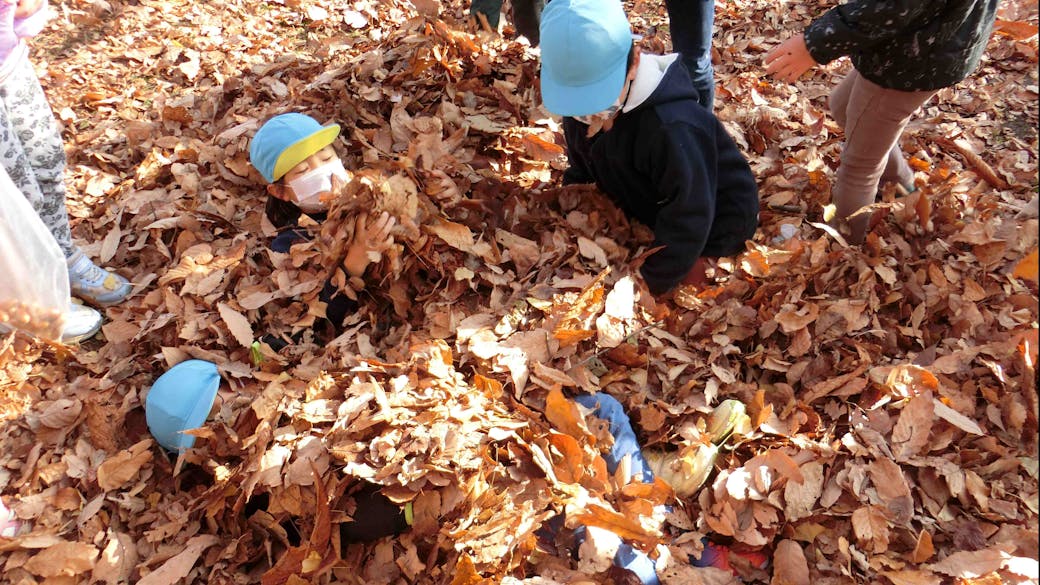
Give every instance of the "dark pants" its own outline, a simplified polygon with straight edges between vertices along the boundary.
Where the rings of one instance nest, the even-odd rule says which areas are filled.
[[[711,47],[714,18],[714,0],[665,0],[669,19],[674,51],[680,53],[683,63],[689,72],[695,88],[699,94],[699,102],[708,110],[712,110],[714,98],[714,75],[711,56]]]
[[[540,41],[539,28],[541,12],[547,0],[513,0],[511,18],[518,34],[528,38],[532,46],[537,46]],[[471,13],[475,19],[477,14],[483,14],[492,28],[497,28],[499,23],[503,0],[473,0],[471,6]]]

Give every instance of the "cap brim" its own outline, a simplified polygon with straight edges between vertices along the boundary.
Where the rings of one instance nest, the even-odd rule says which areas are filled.
[[[294,167],[325,147],[333,143],[340,132],[340,125],[332,124],[324,127],[314,133],[294,143],[285,149],[276,161],[272,175],[273,181],[278,181]]]
[[[626,59],[621,59],[618,65],[600,80],[588,85],[579,86],[561,85],[552,81],[554,77],[551,65],[543,61],[542,65],[541,88],[543,102],[546,108],[554,114],[562,116],[584,116],[598,113],[607,109],[618,99],[623,88],[628,69]]]

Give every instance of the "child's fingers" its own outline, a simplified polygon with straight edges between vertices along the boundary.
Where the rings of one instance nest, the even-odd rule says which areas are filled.
[[[794,83],[807,69],[804,65],[799,63],[793,58],[786,57],[775,61],[767,68],[766,73],[782,81],[790,83]]]
[[[793,49],[791,47],[794,37],[789,37],[769,51],[766,56],[765,61],[767,64],[782,58],[791,54]]]
[[[367,214],[363,213],[359,213],[355,221],[355,227],[354,232],[355,236],[355,240],[360,240],[367,231]]]
[[[392,216],[385,212],[380,217],[377,224],[378,228],[377,233],[384,238],[388,236],[396,221]]]
[[[777,46],[770,50],[766,55],[764,61],[767,65],[771,64],[779,58],[785,54],[781,49],[781,46]]]
[[[770,63],[769,61],[765,71],[767,75],[775,75],[778,71],[783,65],[782,60],[773,59]]]
[[[791,67],[790,58],[788,55],[784,54],[770,64],[766,69],[767,75],[772,75],[782,80],[787,80],[787,74]]]

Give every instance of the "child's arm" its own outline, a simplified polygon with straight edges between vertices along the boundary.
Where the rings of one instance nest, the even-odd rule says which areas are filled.
[[[931,3],[918,0],[904,0],[881,2],[874,0],[851,0],[845,4],[834,7],[812,22],[802,34],[788,39],[769,52],[766,57],[767,74],[774,74],[781,79],[791,83],[809,69],[819,63],[825,64],[837,58],[886,43],[915,22],[921,13],[933,9]]]
[[[683,125],[663,131],[660,139],[654,141],[655,147],[647,155],[660,200],[668,202],[658,209],[654,226],[655,246],[665,246],[648,257],[642,266],[641,273],[651,293],[658,295],[667,292],[680,283],[699,257],[705,247],[715,213],[717,183],[717,155],[715,143],[702,129]]]
[[[836,6],[812,22],[806,29],[803,35],[809,51],[817,62],[826,63],[845,55],[849,55],[860,50],[884,45],[894,37],[904,32],[908,26],[919,26],[918,18],[921,14],[934,9],[932,2],[917,0],[891,0],[884,2],[873,0],[852,0],[846,4]],[[894,54],[894,58],[906,57]]]
[[[356,277],[362,276],[370,263],[377,259],[386,250],[393,244],[392,229],[396,223],[395,218],[384,212],[369,224],[368,214],[360,214],[356,220],[353,237],[342,265],[349,275]],[[374,260],[373,255],[377,256]]]
[[[20,38],[27,38],[35,36],[42,30],[49,18],[47,0],[18,0],[16,8],[14,12],[14,21],[13,25],[15,34]]]
[[[572,118],[565,117],[562,123],[567,150],[569,168],[563,173],[563,185],[592,183],[593,179],[587,165],[587,158],[589,147],[589,140],[587,136],[587,126]]]
[[[14,2],[7,0],[0,0],[0,60],[5,60],[12,50],[18,45],[20,41],[15,31],[14,23],[16,7]]]
[[[14,15],[16,19],[24,19],[40,11],[46,4],[46,0],[18,0],[16,10]]]

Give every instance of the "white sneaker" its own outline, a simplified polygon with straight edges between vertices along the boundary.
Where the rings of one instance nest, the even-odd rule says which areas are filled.
[[[82,251],[77,249],[75,253],[67,259],[71,294],[95,305],[106,306],[121,302],[127,298],[132,291],[132,287],[126,279],[118,274],[112,273],[94,264]]]
[[[61,341],[67,344],[74,344],[90,338],[97,334],[101,327],[103,318],[100,312],[92,308],[70,302],[70,309],[64,316],[64,323]]]
[[[654,475],[669,484],[677,496],[681,498],[690,497],[697,493],[713,470],[719,453],[719,446],[712,444],[705,444],[690,448],[686,451],[666,452],[651,450],[644,450],[643,456]]]
[[[21,527],[14,512],[8,509],[0,499],[0,537],[13,538],[19,534]]]

